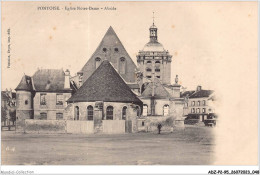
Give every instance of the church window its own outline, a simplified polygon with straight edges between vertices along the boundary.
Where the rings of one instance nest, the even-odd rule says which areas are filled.
[[[28,100],[25,100],[25,105],[28,105]]]
[[[115,48],[114,51],[117,52],[120,50],[117,48]]]
[[[122,120],[126,120],[126,116],[127,108],[125,105],[122,110]]]
[[[63,113],[56,113],[56,120],[63,120]]]
[[[74,113],[75,111],[74,116],[74,120],[79,120],[79,108],[80,107],[76,106],[75,107]]]
[[[46,105],[46,94],[40,94],[40,105]]]
[[[63,105],[63,94],[56,94],[56,105]]]
[[[107,48],[103,48],[103,52],[107,52]]]
[[[96,70],[98,68],[101,63],[101,58],[97,57],[95,59],[95,64]]]
[[[167,116],[169,113],[169,105],[167,104],[163,106],[163,116]]]
[[[40,118],[38,119],[43,120],[47,120],[47,113],[43,112],[41,113],[40,114]]]
[[[156,67],[155,72],[160,72],[160,70],[161,69],[157,68]]]
[[[87,108],[87,119],[89,120],[93,120],[93,106],[89,105]]]
[[[144,104],[143,107],[143,116],[147,116],[148,114],[148,105]]]
[[[147,72],[151,72],[152,71],[151,68],[147,68],[146,70]]]
[[[119,73],[121,74],[125,74],[126,70],[125,72],[126,68],[126,59],[123,57],[120,58],[119,67]]]
[[[108,106],[106,110],[106,116],[107,120],[113,120],[113,107],[112,106]]]

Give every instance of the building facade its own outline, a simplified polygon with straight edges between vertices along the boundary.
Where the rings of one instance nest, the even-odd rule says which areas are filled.
[[[71,86],[70,79],[70,73],[67,69],[65,72],[61,69],[38,69],[32,77],[25,75],[23,77],[16,89],[17,95],[17,109],[16,116],[18,121],[21,121],[25,119],[38,119],[42,120],[57,119],[63,119],[64,114],[64,110],[67,105],[66,101],[68,100],[74,90]]]
[[[189,91],[183,92],[181,96],[186,99],[185,102],[185,115],[187,118],[188,119],[196,119],[200,121],[200,122],[204,122],[204,120],[210,119],[213,113],[215,113],[215,108],[214,108],[212,100],[214,100],[213,95],[214,97],[214,91],[212,90],[203,90],[201,86],[197,86],[197,89],[194,91]]]

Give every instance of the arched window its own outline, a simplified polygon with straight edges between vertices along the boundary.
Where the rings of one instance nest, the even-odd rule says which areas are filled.
[[[197,102],[198,106],[200,106],[200,101]]]
[[[160,61],[157,61],[154,63],[159,64],[160,64]]]
[[[163,106],[163,116],[167,116],[169,113],[169,105],[167,104]]]
[[[148,72],[151,72],[152,71],[151,68],[146,68],[147,73]]]
[[[79,107],[77,106],[75,106],[75,110],[74,113],[75,111],[74,116],[74,120],[79,120]]]
[[[151,61],[147,61],[147,64],[153,63]]]
[[[144,104],[143,107],[143,116],[147,116],[148,112],[148,105]]]
[[[62,120],[63,118],[63,113],[56,113],[56,120]]]
[[[95,59],[95,64],[96,70],[98,68],[101,63],[101,58],[97,57]]]
[[[121,74],[125,74],[126,70],[125,72],[126,68],[126,59],[123,57],[121,57],[119,61],[119,73]]]
[[[89,105],[87,108],[87,120],[93,120],[93,106]]]
[[[40,114],[40,120],[47,120],[47,113],[43,112],[41,113]]]
[[[109,120],[113,120],[113,107],[112,106],[108,106],[106,110],[106,119]]]
[[[200,113],[200,108],[197,108],[196,113]]]
[[[126,116],[127,108],[125,105],[122,110],[122,120],[126,120]]]

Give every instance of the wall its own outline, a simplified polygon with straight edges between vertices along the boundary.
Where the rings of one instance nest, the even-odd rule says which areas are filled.
[[[104,120],[102,121],[103,129],[103,133],[111,133],[115,134],[116,132],[116,134],[125,133],[125,120]]]
[[[85,134],[90,133],[94,133],[94,122],[92,121],[73,121],[67,120],[66,123],[67,123],[66,128],[67,133],[80,133]]]
[[[56,120],[56,113],[63,113],[63,119],[64,117],[64,110],[67,106],[67,104],[66,100],[70,99],[71,93],[62,93],[63,95],[63,105],[56,105],[56,93],[46,93],[46,105],[40,105],[40,92],[38,92],[35,94],[34,101],[34,118],[36,119],[40,119],[40,113],[44,112],[47,113],[47,119],[50,120]]]
[[[93,133],[94,130],[93,127],[94,126],[93,121],[80,121],[60,120],[40,120],[30,119],[26,119],[25,121],[24,119],[22,125],[20,125],[22,129],[18,130],[17,131],[17,132],[36,133],[79,133],[86,134]]]
[[[25,123],[24,127],[24,131],[27,133],[66,133],[66,121],[64,120],[40,120],[28,119],[24,121]]]
[[[160,124],[161,122],[162,126],[161,130],[164,131],[172,131],[174,126],[174,121],[173,117],[165,116],[150,116],[143,119],[139,119],[138,122],[138,131],[153,132],[157,132],[158,130],[157,126],[158,126],[159,122]],[[142,122],[144,122],[144,126],[142,126]]]
[[[163,106],[166,105],[170,105],[170,103],[169,99],[155,99],[155,115],[163,115]],[[149,99],[141,99],[144,105],[146,105],[144,104],[148,105],[148,115],[151,115],[151,100]]]

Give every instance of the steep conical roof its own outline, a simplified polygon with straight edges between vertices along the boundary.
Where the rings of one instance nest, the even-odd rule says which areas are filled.
[[[69,102],[86,102],[95,101],[116,102],[122,102],[133,103],[137,104],[142,105],[142,101],[135,95],[113,67],[108,60],[104,60],[101,64],[96,70],[85,82],[68,101]]]
[[[17,91],[17,90],[32,91],[34,90],[32,82],[32,78],[30,76],[24,75],[21,80],[19,84],[16,88],[15,90]]]
[[[82,73],[83,71],[83,82],[87,80],[96,69],[96,60],[100,60],[101,62],[106,59],[109,60],[116,70],[119,70],[120,65],[121,61],[120,61],[123,57],[127,66],[127,67],[124,72],[117,71],[119,72],[119,73],[123,78],[126,82],[135,82],[135,74],[134,74],[136,67],[135,63],[133,61],[127,52],[125,48],[120,40],[112,27],[110,26],[109,28],[102,39],[99,45],[91,57],[83,67],[81,71]]]

